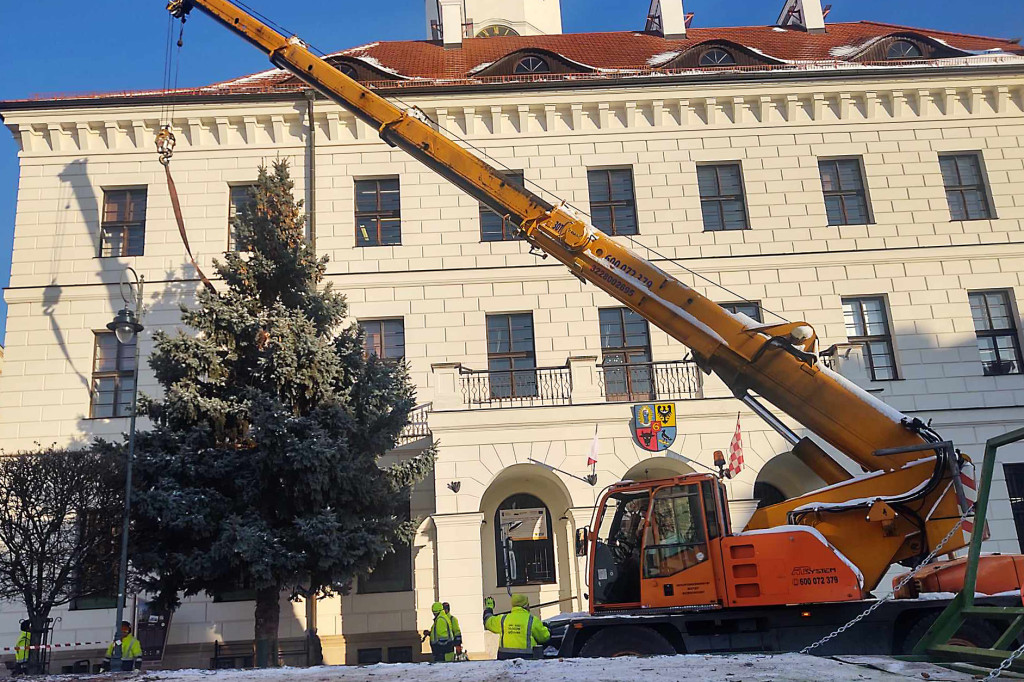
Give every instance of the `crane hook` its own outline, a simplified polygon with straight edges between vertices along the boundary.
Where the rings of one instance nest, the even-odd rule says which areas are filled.
[[[175,137],[171,131],[170,125],[163,125],[157,135],[155,142],[158,153],[159,161],[162,165],[168,166],[176,143]]]

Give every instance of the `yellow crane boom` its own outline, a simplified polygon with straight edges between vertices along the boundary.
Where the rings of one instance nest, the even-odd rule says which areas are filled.
[[[872,589],[892,563],[925,555],[953,526],[960,514],[957,491],[959,468],[951,447],[934,445],[939,439],[918,421],[909,419],[816,362],[814,330],[804,322],[765,326],[731,313],[613,239],[564,206],[554,205],[528,190],[429,125],[417,111],[403,110],[358,83],[309,50],[299,38],[283,36],[227,0],[170,0],[167,10],[182,19],[195,7],[266,53],[273,64],[291,73],[374,128],[388,144],[400,148],[478,200],[514,222],[531,245],[565,264],[578,278],[595,285],[691,349],[700,367],[721,377],[733,393],[788,440],[795,454],[830,485],[826,489],[758,511],[749,528],[771,527],[796,522],[815,526],[864,572],[866,589]],[[760,403],[766,400],[876,476],[855,480],[810,439],[800,437]],[[966,545],[963,533],[957,532],[945,548],[950,552]],[[877,507],[876,498],[885,506],[873,510],[876,519],[865,522],[865,508]]]

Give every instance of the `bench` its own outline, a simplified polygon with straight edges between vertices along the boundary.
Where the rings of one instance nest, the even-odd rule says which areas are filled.
[[[251,640],[225,643],[218,641],[214,642],[214,655],[211,659],[210,669],[252,668],[255,664],[255,642]],[[308,641],[305,636],[298,640],[287,640],[279,641],[278,652],[278,665],[284,665],[288,664],[302,666],[306,665],[308,653]]]

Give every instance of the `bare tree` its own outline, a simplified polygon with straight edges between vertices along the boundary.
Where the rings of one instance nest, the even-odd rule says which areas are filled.
[[[31,625],[33,647],[38,644],[52,608],[94,591],[117,587],[108,578],[117,571],[117,555],[123,492],[123,463],[112,455],[88,449],[70,450],[52,446],[34,451],[0,455],[0,598],[23,602]],[[31,649],[28,670],[40,672],[38,649]],[[89,570],[99,565],[99,574]]]

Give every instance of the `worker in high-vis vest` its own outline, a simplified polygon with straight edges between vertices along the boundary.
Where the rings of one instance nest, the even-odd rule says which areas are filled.
[[[126,621],[122,621],[121,626],[121,666],[120,670],[114,670],[111,672],[128,671],[135,670],[141,663],[142,652],[139,640],[132,635],[132,627],[130,622]],[[106,669],[110,671],[111,659],[113,654],[116,641],[112,641],[107,649],[103,664]]]
[[[522,594],[514,594],[511,598],[512,609],[508,614],[494,615],[493,611],[495,603],[492,597],[486,597],[483,618],[485,629],[500,635],[498,654],[498,660],[518,658],[540,658],[543,650],[540,646],[550,641],[550,632],[540,619],[529,612],[529,598]]]
[[[461,632],[457,624],[445,610],[442,602],[436,602],[431,606],[434,619],[432,626],[429,632],[430,644],[434,662],[453,662],[456,657],[456,646],[461,648],[462,642]]]
[[[20,624],[20,633],[15,646],[15,663],[12,672],[12,676],[19,675],[26,673],[31,641],[30,620],[23,620]]]

